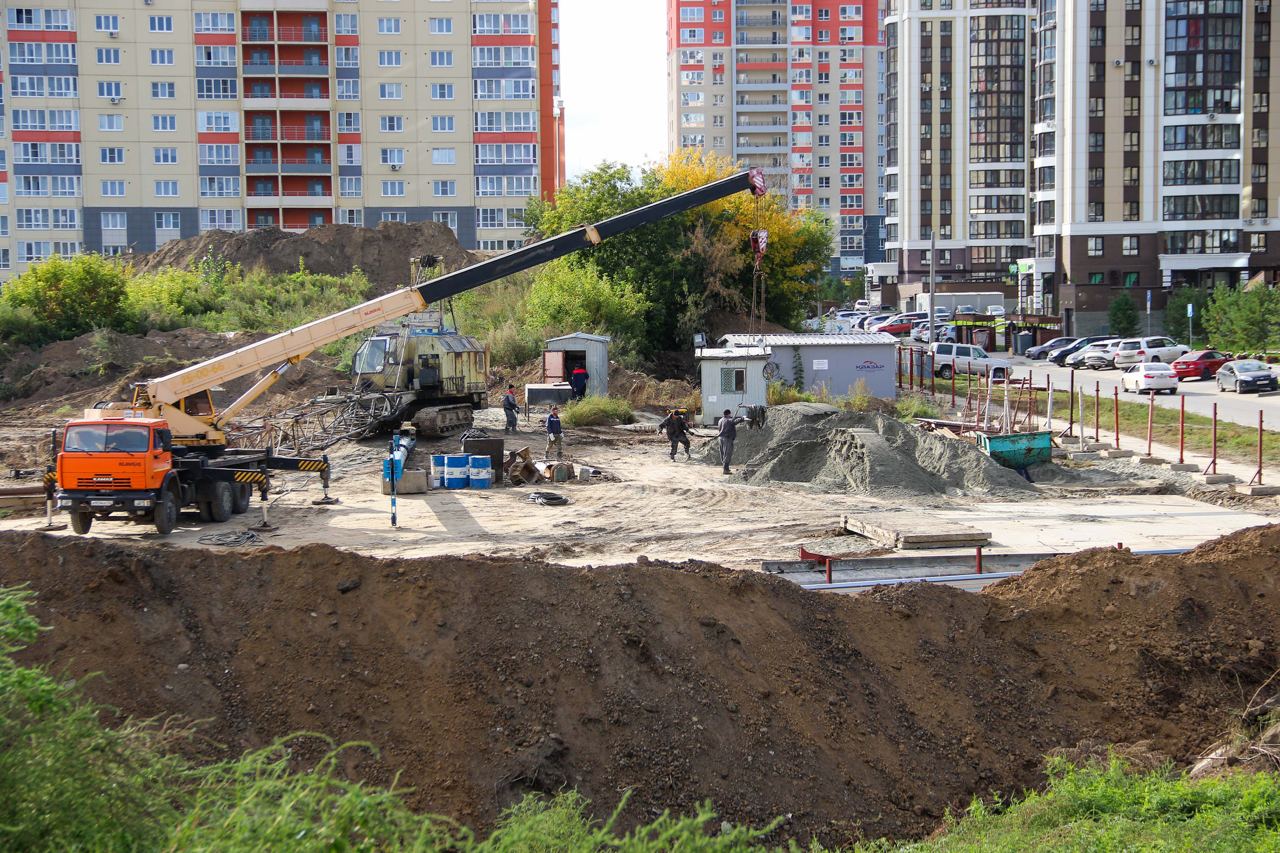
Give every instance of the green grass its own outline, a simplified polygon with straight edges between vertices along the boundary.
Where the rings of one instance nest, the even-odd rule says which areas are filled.
[[[562,422],[566,425],[579,427],[612,424],[629,424],[635,421],[632,406],[627,400],[611,397],[586,397],[570,404],[561,411]]]

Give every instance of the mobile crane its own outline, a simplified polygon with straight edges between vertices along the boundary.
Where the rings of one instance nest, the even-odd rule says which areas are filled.
[[[205,520],[222,521],[247,510],[255,485],[265,505],[271,470],[300,470],[318,473],[327,491],[330,470],[327,458],[308,459],[230,448],[225,430],[229,422],[315,349],[350,335],[426,310],[433,303],[597,244],[604,240],[743,190],[762,197],[767,190],[763,171],[754,168],[593,224],[585,225],[448,274],[410,286],[153,380],[135,384],[131,401],[99,404],[65,426],[55,448],[56,504],[69,513],[74,532],[86,534],[94,520],[117,515],[139,523],[152,523],[161,535],[175,529],[179,508],[195,505]],[[377,416],[390,422],[421,411],[430,401],[431,364],[414,358],[416,352],[389,332],[379,336],[380,344],[362,348],[356,372],[383,376],[379,397],[392,403]],[[215,409],[210,389],[271,366],[261,378],[224,409]],[[480,392],[463,387],[459,397]],[[391,389],[386,388],[386,377],[395,377]],[[472,405],[482,405],[483,396],[470,400]]]

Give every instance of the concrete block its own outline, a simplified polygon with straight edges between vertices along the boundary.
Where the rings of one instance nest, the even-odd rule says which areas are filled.
[[[1223,473],[1217,473],[1213,474],[1207,474],[1203,475],[1203,480],[1207,485],[1225,484],[1234,483],[1237,479],[1234,475]]]
[[[1088,442],[1085,446],[1085,450],[1091,452],[1098,452],[1113,449],[1114,445],[1110,442]]]
[[[401,477],[397,480],[396,487],[397,494],[422,494],[429,491],[429,481],[426,469],[404,469]],[[385,496],[390,494],[390,482],[383,478],[382,483],[382,492]]]
[[[1068,457],[1073,461],[1082,461],[1095,460],[1101,457],[1099,453],[1090,451],[1076,451],[1068,453]]]
[[[1192,463],[1164,463],[1169,470],[1177,472],[1196,472],[1200,470],[1200,466]]]
[[[1254,496],[1265,496],[1280,495],[1280,485],[1243,484],[1237,483],[1231,486],[1232,491],[1239,494]]]
[[[1163,460],[1157,457],[1151,456],[1138,457],[1139,464],[1148,465],[1161,465],[1165,464]]]
[[[1112,459],[1123,458],[1129,458],[1135,455],[1133,451],[1120,449],[1109,449],[1101,452],[1101,455],[1106,458]]]

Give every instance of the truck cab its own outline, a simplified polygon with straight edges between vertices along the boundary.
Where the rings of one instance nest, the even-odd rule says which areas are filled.
[[[69,513],[73,529],[78,533],[86,533],[94,519],[119,514],[136,521],[155,521],[158,504],[169,490],[173,469],[172,437],[166,421],[161,419],[108,416],[69,422],[64,429],[56,462],[57,491],[55,496],[58,506]],[[169,500],[174,501],[173,515],[176,522],[178,495],[172,493]],[[166,520],[162,511],[160,522]]]

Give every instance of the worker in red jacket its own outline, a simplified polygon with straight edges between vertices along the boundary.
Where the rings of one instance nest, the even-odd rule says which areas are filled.
[[[584,367],[579,366],[574,369],[571,374],[568,381],[573,391],[572,397],[576,400],[585,397],[589,375]]]

